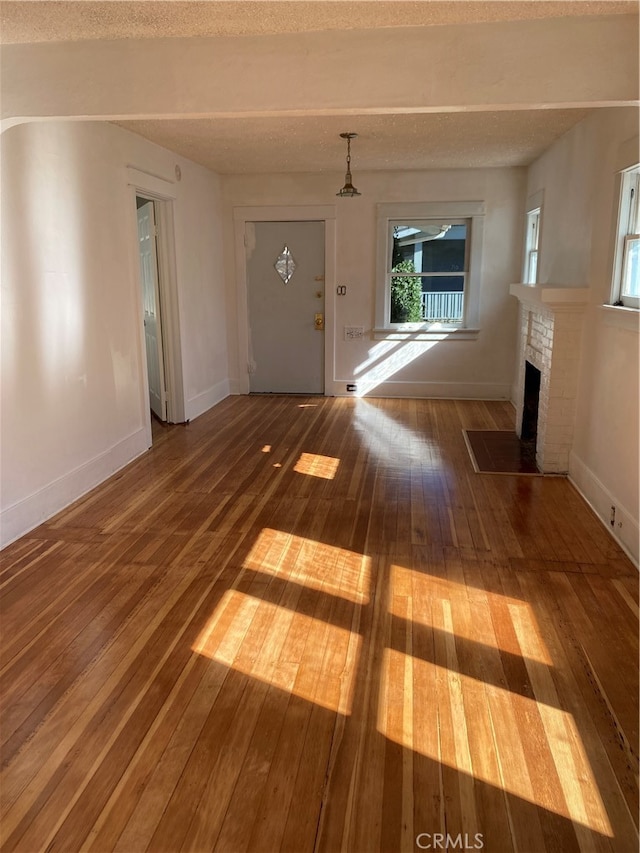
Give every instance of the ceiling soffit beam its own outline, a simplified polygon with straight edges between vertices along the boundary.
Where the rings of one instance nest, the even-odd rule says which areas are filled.
[[[171,118],[346,114],[371,114],[634,105],[638,100],[638,30],[635,16],[611,16],[395,30],[292,34],[272,36],[82,42],[8,45],[2,48],[2,118]]]

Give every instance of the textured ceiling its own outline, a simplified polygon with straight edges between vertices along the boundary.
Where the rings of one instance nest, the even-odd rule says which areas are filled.
[[[117,122],[122,126],[221,174],[263,172],[344,171],[346,148],[339,132],[354,131],[360,135],[352,144],[352,171],[406,169],[519,166],[528,164],[555,140],[586,115],[587,110],[570,110],[534,110],[378,116],[325,117],[134,121]]]
[[[279,2],[272,0],[230,0],[203,2],[148,0],[142,2],[78,0],[59,2],[55,0],[3,0],[0,4],[0,42],[11,43],[107,39],[250,35],[346,29],[368,29],[386,27],[440,25],[589,15],[638,14],[638,2],[618,2],[611,0],[596,2],[541,0],[484,0],[480,2],[425,0],[414,2],[407,0],[371,0],[364,2],[314,0]]]

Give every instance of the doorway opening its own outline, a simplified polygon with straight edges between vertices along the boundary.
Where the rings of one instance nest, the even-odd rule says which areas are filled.
[[[155,444],[168,424],[185,423],[176,271],[172,199],[161,197],[137,185],[134,194],[137,223],[137,251],[143,324],[142,328],[146,377],[146,391],[149,413],[148,425],[150,445]]]
[[[160,288],[157,242],[156,210],[154,201],[140,196],[136,196],[140,276],[143,297],[145,352],[151,416],[161,423],[167,422],[167,394],[165,377],[166,373],[165,364],[162,302]]]

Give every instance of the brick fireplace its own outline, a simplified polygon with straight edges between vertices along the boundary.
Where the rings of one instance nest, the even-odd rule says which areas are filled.
[[[516,431],[521,437],[525,410],[525,375],[535,369],[540,372],[537,406],[536,445],[536,463],[543,473],[567,473],[569,465],[569,456],[573,443],[575,414],[584,314],[588,297],[588,288],[561,288],[515,284],[509,290],[520,302],[518,362],[515,385]],[[529,419],[525,418],[525,432],[530,430]]]

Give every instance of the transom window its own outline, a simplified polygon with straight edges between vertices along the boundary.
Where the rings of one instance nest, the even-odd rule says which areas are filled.
[[[485,205],[481,202],[378,204],[378,281],[376,299],[376,331],[389,330],[429,333],[438,331],[477,328],[478,322],[482,239]]]

